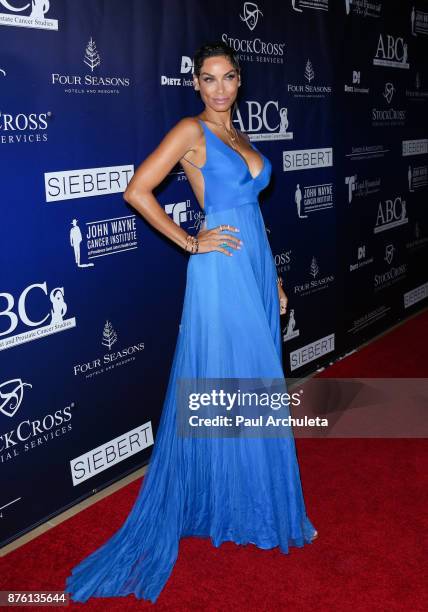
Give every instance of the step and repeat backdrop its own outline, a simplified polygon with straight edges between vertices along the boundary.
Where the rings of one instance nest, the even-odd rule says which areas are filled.
[[[234,121],[272,161],[272,182],[259,198],[274,258],[289,298],[289,312],[281,319],[285,376],[306,375],[326,365],[427,304],[428,84],[428,2],[302,0],[246,2],[231,0],[208,3],[184,0],[0,0],[0,146],[1,156],[0,291],[0,545],[6,543],[149,461],[165,395],[183,302],[188,256],[154,229],[124,202],[122,195],[136,168],[181,117],[201,113],[203,106],[192,86],[192,54],[201,44],[221,38],[236,50],[242,67],[242,81]],[[173,220],[190,233],[198,233],[204,216],[179,165],[156,190],[157,200]]]

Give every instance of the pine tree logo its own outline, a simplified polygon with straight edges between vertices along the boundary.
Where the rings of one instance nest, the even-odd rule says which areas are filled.
[[[91,37],[89,42],[85,50],[84,63],[90,67],[92,72],[101,62],[100,57],[96,47],[95,43]]]
[[[319,273],[319,267],[318,265],[315,257],[313,257],[311,263],[310,269],[310,273],[313,277],[314,279]]]
[[[304,75],[306,79],[307,79],[309,83],[314,79],[314,72],[312,64],[310,60],[308,58],[305,69],[305,73]]]
[[[103,333],[102,345],[107,347],[109,351],[110,350],[117,340],[117,335],[113,327],[109,321],[106,321],[104,328]]]

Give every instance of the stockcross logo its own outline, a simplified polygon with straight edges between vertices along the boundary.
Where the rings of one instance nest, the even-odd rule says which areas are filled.
[[[385,248],[385,255],[384,259],[388,264],[388,266],[392,262],[395,250],[394,245],[392,244],[387,244]]]
[[[371,109],[371,118],[373,127],[404,127],[407,117],[407,113],[406,109],[396,107],[397,101],[394,106],[390,106],[393,98],[396,93],[396,89],[393,83],[387,82],[384,86],[384,90],[381,95],[383,99],[379,109],[377,106]],[[385,101],[388,107],[382,106]]]
[[[392,243],[385,245],[385,254],[383,259],[388,266],[388,270],[375,273],[373,278],[374,284],[374,291],[378,292],[387,289],[393,285],[404,280],[407,274],[407,264],[399,262],[393,265],[391,265],[395,257],[396,251],[395,247]]]
[[[396,91],[393,84],[389,82],[388,81],[385,85],[384,91],[383,95],[386,100],[389,105],[395,92]]]
[[[32,385],[28,383],[24,383],[21,379],[12,379],[0,384],[0,412],[9,417],[13,417],[18,410],[22,402],[24,394],[24,387],[32,388]]]
[[[222,41],[232,47],[237,54],[241,54],[245,61],[256,61],[252,56],[270,57],[275,58],[274,64],[284,64],[283,60],[285,53],[285,42],[275,42],[268,40],[264,40],[257,36],[252,37],[251,34],[248,38],[236,36],[234,33],[222,32],[221,37]],[[259,17],[264,15],[259,8],[258,4],[251,2],[244,2],[242,6],[241,12],[234,13],[239,21],[239,31],[241,31],[241,25],[245,24],[250,31],[253,33],[259,22]]]
[[[11,26],[33,28],[51,30],[58,30],[58,20],[45,17],[51,8],[52,0],[32,0],[23,6],[15,6],[16,0],[0,0],[0,7],[7,9],[8,13],[0,12],[0,25],[6,25]]]
[[[245,2],[243,6],[243,15],[240,15],[241,20],[246,24],[252,32],[255,28],[258,21],[259,15],[263,16],[263,14],[256,4],[251,2]]]
[[[36,113],[27,113],[23,112],[13,113],[6,112],[0,109],[0,142],[3,144],[16,144],[40,142],[46,142],[48,139],[49,120],[52,115],[51,111]]]

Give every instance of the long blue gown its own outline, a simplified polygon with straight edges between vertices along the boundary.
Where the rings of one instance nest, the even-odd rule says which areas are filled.
[[[66,590],[74,601],[84,602],[91,597],[112,597],[133,594],[138,598],[156,601],[171,573],[177,558],[180,538],[188,536],[209,537],[216,548],[227,539],[242,545],[251,543],[266,550],[277,546],[286,554],[291,546],[301,547],[312,542],[315,530],[306,513],[293,437],[181,437],[177,435],[176,385],[179,378],[283,378],[277,275],[257,196],[270,182],[271,162],[253,145],[263,161],[262,170],[253,178],[243,157],[226,144],[199,118],[205,134],[206,162],[200,169],[205,181],[204,210],[206,227],[210,229],[226,223],[239,228],[239,233],[229,232],[243,240],[242,250],[232,249],[232,258],[218,251],[193,255],[188,258],[186,287],[180,327],[162,413],[149,466],[133,508],[120,529],[100,547],[74,567],[66,580]]]

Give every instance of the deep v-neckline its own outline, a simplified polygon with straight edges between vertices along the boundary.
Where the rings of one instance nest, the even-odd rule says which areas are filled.
[[[261,158],[262,162],[262,166],[259,172],[256,176],[253,176],[250,170],[249,166],[247,162],[241,153],[235,149],[226,144],[218,135],[209,128],[205,121],[200,118],[198,118],[205,126],[208,131],[223,144],[224,147],[237,154],[244,164],[248,173],[252,180],[256,180],[262,173],[264,169],[265,165],[265,160],[263,154],[260,153]],[[258,153],[255,149],[250,140],[251,148]]]

